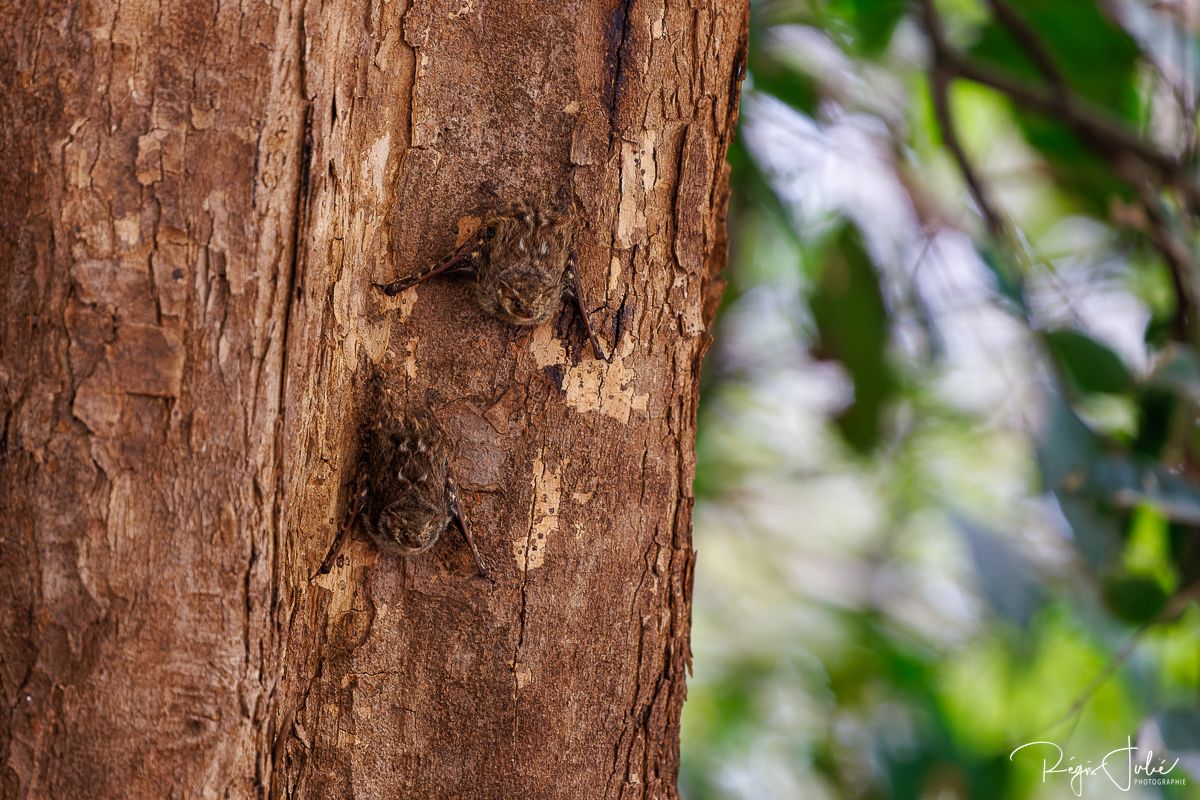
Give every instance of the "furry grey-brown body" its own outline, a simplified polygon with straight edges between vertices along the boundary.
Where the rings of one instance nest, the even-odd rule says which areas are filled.
[[[406,555],[421,553],[434,545],[445,530],[457,521],[481,575],[488,577],[461,506],[457,488],[449,467],[449,441],[428,409],[405,414],[375,378],[371,415],[363,427],[360,452],[347,517],[318,572],[322,575],[330,570],[355,522],[360,519],[373,540],[383,549]]]
[[[443,260],[416,275],[377,286],[390,296],[440,274],[461,271],[471,272],[475,279],[473,291],[477,305],[487,314],[506,323],[522,326],[537,326],[550,318],[565,295],[571,295],[578,309],[595,355],[610,360],[602,352],[583,299],[573,241],[576,224],[573,215],[546,210],[534,205],[518,202],[504,210],[487,213],[475,234]]]
[[[475,263],[476,280],[474,292],[477,303],[489,315],[508,323],[523,326],[534,326],[546,321],[559,306],[563,297],[574,229],[573,219],[566,215],[556,214],[517,203],[506,212],[488,214],[483,223],[483,229],[489,231]]]
[[[445,437],[431,415],[423,412],[404,417],[377,408],[376,415],[365,426],[359,465],[357,505],[364,526],[381,547],[409,555],[427,550],[454,521],[448,492],[449,468]]]

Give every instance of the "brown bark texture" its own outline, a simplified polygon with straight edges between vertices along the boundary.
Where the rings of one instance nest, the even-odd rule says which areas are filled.
[[[693,452],[698,376],[725,259],[726,149],[733,130],[748,25],[745,0],[468,0],[237,2],[226,0],[0,1],[0,414],[0,792],[7,797],[673,798],[689,645]],[[315,575],[346,509],[372,369],[406,402],[434,393],[433,411],[454,442],[451,464],[493,584],[478,577],[461,537],[448,532],[430,552],[407,558],[380,552],[363,536],[352,538],[329,574]],[[454,247],[496,197],[578,205],[581,278],[611,364],[594,358],[570,309],[534,330],[506,326],[479,313],[461,279],[430,282],[389,299],[371,285],[414,271]]]

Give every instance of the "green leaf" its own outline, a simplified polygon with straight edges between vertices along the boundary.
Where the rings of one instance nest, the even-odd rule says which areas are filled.
[[[1038,35],[1070,91],[1111,114],[1115,120],[1126,120],[1133,129],[1141,112],[1136,80],[1140,49],[1134,40],[1103,13],[1096,0],[1010,0],[1010,4]],[[1112,196],[1129,197],[1129,189],[1114,174],[1104,157],[1058,120],[1014,107],[1014,114],[1028,142],[1043,155],[1058,185],[1069,193],[1090,215],[1106,217]],[[971,52],[976,58],[1010,75],[1043,85],[1050,85],[1027,51],[1004,24],[994,19],[983,28]]]
[[[1151,621],[1165,608],[1169,598],[1167,594],[1156,580],[1147,577],[1122,575],[1105,579],[1103,587],[1103,596],[1105,604],[1114,615],[1123,620],[1132,624],[1141,624]]]
[[[1077,493],[1086,483],[1088,469],[1094,460],[1102,454],[1101,442],[1097,436],[1074,412],[1060,396],[1053,396],[1048,400],[1049,412],[1037,441],[1037,454],[1045,488],[1056,493]]]
[[[1200,525],[1200,489],[1155,462],[1136,462],[1124,456],[1104,453],[1095,437],[1063,403],[1059,402],[1038,444],[1038,459],[1047,488],[1055,492],[1065,516],[1071,524],[1079,548],[1094,569],[1110,569],[1121,551],[1124,517],[1145,504],[1172,523]]]
[[[1134,447],[1141,454],[1152,457],[1158,457],[1171,440],[1178,415],[1188,412],[1187,406],[1200,405],[1200,357],[1193,348],[1174,342],[1164,353],[1160,354],[1157,365],[1145,381],[1138,399],[1138,433]]]
[[[896,392],[897,382],[886,360],[886,353],[889,337],[889,321],[876,268],[863,246],[857,229],[846,223],[819,259],[819,273],[810,302],[818,333],[817,355],[839,360],[849,373],[854,385],[854,401],[836,420],[844,438],[857,452],[864,453],[873,449],[880,439],[883,411]]]
[[[817,84],[811,76],[790,65],[784,64],[776,60],[764,57],[750,74],[749,85],[755,90],[772,96],[807,116],[815,116],[821,97]]]
[[[1182,707],[1169,709],[1158,714],[1155,718],[1164,743],[1172,754],[1200,756],[1200,712],[1193,708]]]
[[[1097,459],[1089,468],[1084,490],[1116,508],[1132,509],[1143,503],[1151,505],[1170,521],[1200,526],[1200,490],[1185,479],[1156,463],[1136,463],[1119,455]]]
[[[1099,219],[1107,219],[1114,200],[1119,198],[1127,202],[1132,199],[1132,190],[1117,177],[1108,161],[1092,149],[1064,124],[1018,110],[1016,116],[1026,140],[1045,157],[1047,171],[1055,183],[1083,212]]]
[[[1020,314],[1028,314],[1028,305],[1025,298],[1024,283],[1019,268],[1005,249],[990,243],[978,250],[981,259],[993,275],[1000,296],[1012,302]]]
[[[1111,509],[1098,499],[1089,485],[1089,471],[1093,463],[1103,455],[1100,439],[1078,417],[1060,397],[1051,397],[1048,416],[1037,440],[1037,458],[1045,488],[1056,495],[1060,507],[1074,534],[1076,546],[1093,569],[1102,571],[1110,566],[1120,554],[1122,526]]]
[[[1134,510],[1129,527],[1123,562],[1124,569],[1126,573],[1156,580],[1165,591],[1172,592],[1178,583],[1170,547],[1169,521],[1159,509],[1150,504],[1141,504]]]
[[[865,57],[875,57],[886,49],[898,24],[903,18],[908,8],[907,0],[839,0],[831,4],[831,10],[843,18],[849,25],[852,31],[850,46],[852,50]]]
[[[1048,331],[1044,336],[1054,357],[1076,388],[1083,393],[1118,394],[1130,391],[1134,385],[1134,380],[1124,363],[1116,353],[1096,340],[1078,331],[1067,329]]]
[[[1159,457],[1170,438],[1172,419],[1176,408],[1177,398],[1171,392],[1148,386],[1139,394],[1137,410],[1137,434],[1133,444],[1134,451],[1144,456],[1154,458]]]
[[[1168,391],[1193,403],[1200,403],[1200,355],[1191,347],[1175,344],[1163,358],[1147,380],[1148,386]]]
[[[1058,493],[1059,505],[1073,532],[1076,547],[1087,563],[1095,571],[1102,571],[1116,562],[1121,552],[1121,541],[1122,521],[1117,518],[1111,508],[1106,508],[1090,497],[1072,493]]]
[[[1136,84],[1136,71],[1140,50],[1134,39],[1107,16],[1095,0],[1008,0],[1009,4],[1039,37],[1058,71],[1065,79],[1071,90],[1095,104],[1131,121],[1136,119],[1139,111]],[[1047,81],[1026,48],[1013,36],[1008,26],[993,18],[982,30],[971,52],[974,56],[1019,77],[1042,83]]]

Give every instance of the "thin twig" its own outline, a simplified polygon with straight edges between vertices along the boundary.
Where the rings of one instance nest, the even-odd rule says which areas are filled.
[[[1046,79],[1055,89],[1063,100],[1069,100],[1068,84],[1058,67],[1048,47],[1031,24],[1027,21],[1005,0],[988,0],[988,4],[996,16],[1009,30],[1012,35],[1025,50]]]
[[[1185,610],[1188,605],[1200,598],[1200,582],[1182,589],[1174,594],[1163,609],[1151,620],[1141,625],[1068,708],[1068,709],[1042,728],[1047,733],[1079,714],[1094,695],[1130,657],[1145,634],[1153,627],[1176,617]]]
[[[1184,158],[1195,157],[1197,143],[1196,110],[1194,85],[1192,81],[1196,58],[1195,41],[1192,35],[1193,26],[1192,11],[1193,5],[1189,3],[1181,3],[1179,7],[1179,24],[1176,28],[1181,51],[1179,69],[1179,80],[1176,92],[1185,128],[1185,141]]]
[[[1179,179],[1182,164],[1176,157],[1157,148],[1105,114],[1084,105],[1076,97],[1064,104],[1055,92],[1018,80],[977,62],[947,46],[941,54],[943,61],[958,76],[997,90],[1019,104],[1062,121],[1083,138],[1098,148],[1108,152],[1128,152],[1173,180]]]
[[[1138,174],[1128,165],[1123,165],[1122,176],[1136,191],[1139,205],[1146,217],[1148,224],[1148,235],[1162,256],[1168,267],[1177,301],[1177,306],[1173,323],[1173,333],[1177,339],[1200,344],[1200,321],[1196,317],[1196,310],[1200,303],[1200,271],[1187,245],[1173,231],[1170,221],[1160,205],[1160,200],[1142,175]]]
[[[972,59],[954,48],[947,41],[938,13],[931,0],[920,0],[935,60],[954,77],[966,79],[1000,92],[1019,105],[1062,122],[1097,150],[1112,158],[1125,154],[1132,155],[1158,172],[1165,181],[1181,188],[1191,209],[1200,211],[1200,189],[1186,174],[1184,161],[1145,140],[1110,116],[1060,87],[1048,87],[1019,80]],[[1042,69],[1048,67],[1058,74],[1051,60]],[[1023,24],[1023,20],[1014,16],[1017,25]]]
[[[971,195],[993,237],[1002,243],[1007,237],[1007,227],[1003,218],[992,203],[981,180],[960,140],[953,118],[949,100],[949,86],[952,78],[942,60],[944,37],[941,21],[933,7],[932,0],[923,0],[924,20],[930,39],[934,44],[930,75],[933,105],[945,145],[954,158]]]
[[[954,158],[971,195],[993,237],[1002,242],[1006,240],[1007,227],[1004,220],[988,198],[983,184],[978,175],[957,134],[949,104],[949,77],[941,67],[935,64],[931,76],[934,109],[942,131],[942,137],[946,146]]]

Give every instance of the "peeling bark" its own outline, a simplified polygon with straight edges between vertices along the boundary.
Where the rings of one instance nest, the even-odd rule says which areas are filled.
[[[698,370],[720,289],[727,182],[724,154],[733,129],[747,24],[745,4],[584,0],[553,7],[532,0],[245,4],[169,1],[148,5],[97,1],[0,4],[0,189],[0,512],[0,689],[0,785],[4,797],[674,797],[690,616],[693,443]],[[460,538],[447,534],[430,553],[403,560],[353,538],[329,574],[313,579],[343,515],[373,365],[408,399],[436,389],[435,415],[457,443],[451,462],[494,585],[480,579]],[[495,195],[578,205],[581,277],[612,364],[594,359],[570,309],[535,331],[507,327],[479,313],[462,283],[439,280],[387,299],[370,284],[412,272],[453,247]]]

